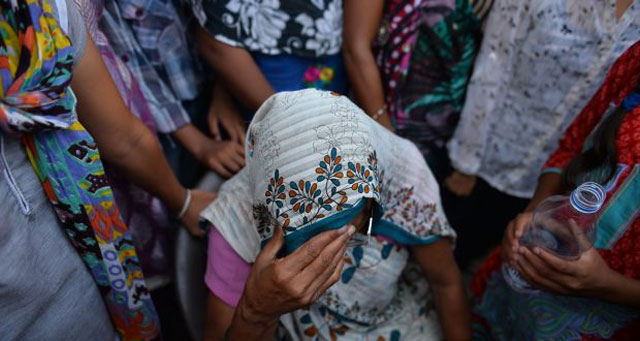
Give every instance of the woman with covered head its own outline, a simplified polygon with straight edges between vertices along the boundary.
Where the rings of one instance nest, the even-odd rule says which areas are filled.
[[[211,291],[208,304],[207,335],[209,339],[248,339],[275,335],[279,338],[306,339],[426,339],[430,338],[465,339],[470,335],[468,310],[460,274],[451,254],[455,234],[442,212],[437,185],[418,149],[410,142],[396,136],[370,118],[345,97],[330,92],[305,90],[275,94],[258,110],[250,126],[246,145],[247,167],[223,186],[216,200],[201,215],[215,226],[210,235],[206,281]]]

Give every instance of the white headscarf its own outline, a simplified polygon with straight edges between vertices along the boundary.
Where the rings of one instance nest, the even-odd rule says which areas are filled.
[[[251,122],[245,148],[247,165],[242,171],[223,185],[216,200],[202,213],[202,217],[213,224],[226,240],[243,259],[252,264],[262,244],[272,236],[276,222],[284,228],[286,249],[288,253],[321,231],[343,226],[361,211],[365,197],[375,200],[374,226],[371,234],[384,236],[404,245],[419,245],[432,243],[440,237],[455,237],[455,233],[448,223],[441,207],[438,185],[418,149],[410,142],[393,134],[369,117],[346,97],[333,93],[310,89],[275,94],[262,105]]]

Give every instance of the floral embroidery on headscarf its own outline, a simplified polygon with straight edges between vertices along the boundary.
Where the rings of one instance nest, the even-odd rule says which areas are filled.
[[[288,186],[277,168],[270,179],[265,192],[265,201],[273,217],[283,219],[282,226],[286,232],[292,232],[303,226],[325,217],[332,212],[352,208],[352,204],[347,203],[349,190],[361,193],[372,193],[379,198],[379,182],[382,177],[377,166],[377,157],[375,151],[371,153],[367,160],[367,165],[356,162],[347,161],[345,166],[345,161],[336,148],[332,148],[319,162],[315,171],[318,175],[315,181],[290,181]],[[292,226],[289,214],[292,212],[303,215],[301,222],[298,226]],[[265,207],[258,205],[254,208],[254,216],[264,216]],[[265,218],[258,225],[263,232],[267,232],[263,225]]]

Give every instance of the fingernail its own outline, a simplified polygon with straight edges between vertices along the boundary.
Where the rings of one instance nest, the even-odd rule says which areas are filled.
[[[535,249],[533,250],[536,255],[538,255],[542,252],[541,251],[540,249],[536,247],[537,248],[533,248]]]
[[[355,233],[356,229],[353,225],[349,225],[348,230],[348,235],[351,236]]]

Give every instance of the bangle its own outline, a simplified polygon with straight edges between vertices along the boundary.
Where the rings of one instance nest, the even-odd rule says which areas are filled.
[[[179,220],[183,218],[187,211],[190,205],[192,198],[192,194],[190,189],[186,189],[186,195],[182,208],[177,216],[178,221]]]
[[[386,104],[379,108],[371,117],[374,119],[372,120],[378,121],[380,118],[381,117],[387,113],[387,108]]]

